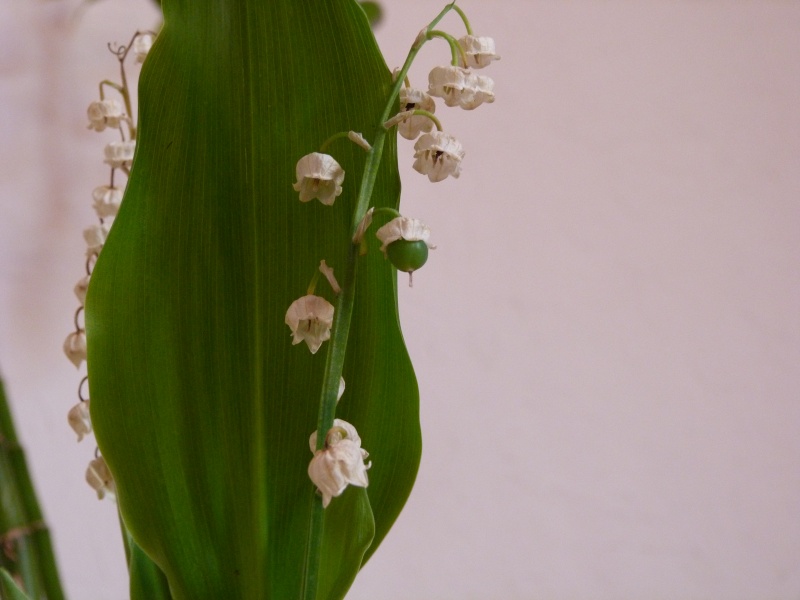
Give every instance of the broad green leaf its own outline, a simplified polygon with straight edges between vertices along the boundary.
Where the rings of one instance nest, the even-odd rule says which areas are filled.
[[[133,538],[167,575],[174,599],[296,598],[301,590],[313,487],[307,476],[309,434],[314,430],[327,345],[313,356],[304,345],[292,346],[283,315],[292,301],[303,295],[321,259],[343,272],[350,235],[350,225],[365,153],[345,140],[328,149],[346,170],[344,192],[332,207],[300,203],[293,189],[295,162],[337,131],[356,130],[373,137],[392,80],[361,8],[352,0],[163,0],[164,26],[142,70],[140,82],[140,139],[124,203],[93,274],[86,306],[92,412],[98,443],[116,479],[120,509]],[[399,514],[413,483],[420,456],[417,385],[398,325],[395,273],[372,242],[369,255],[360,258],[356,302],[344,375],[348,387],[336,415],[355,424],[374,463],[368,490],[349,489],[327,508],[319,599],[342,598],[368,552],[373,552]],[[396,207],[400,196],[394,134],[389,135],[375,193],[376,204]],[[324,280],[316,292],[334,299]]]
[[[163,573],[141,549],[135,542],[131,541],[130,546],[130,560],[129,564],[130,578],[130,594],[131,600],[171,600],[168,581]]]

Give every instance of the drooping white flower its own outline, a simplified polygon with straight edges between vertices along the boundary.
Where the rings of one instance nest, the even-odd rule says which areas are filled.
[[[98,132],[102,131],[107,127],[118,127],[121,120],[124,116],[122,105],[117,100],[111,99],[106,100],[95,101],[90,104],[87,110],[87,115],[90,121],[88,127]]]
[[[422,135],[417,141],[414,147],[415,151],[413,168],[420,173],[428,176],[430,182],[439,182],[450,176],[458,178],[461,171],[461,161],[465,155],[462,145],[457,139],[446,133],[438,131]]]
[[[92,193],[93,201],[93,208],[100,219],[112,218],[117,215],[123,196],[123,191],[118,188],[104,185],[95,188]]]
[[[85,332],[81,330],[70,333],[64,342],[63,349],[65,354],[70,361],[74,364],[76,368],[79,368],[82,362],[86,360],[87,354],[87,346]]]
[[[116,492],[116,486],[112,475],[105,461],[101,456],[94,459],[90,462],[85,475],[87,483],[97,492],[98,499],[102,499],[107,495],[114,499]]]
[[[135,37],[132,45],[132,49],[134,53],[136,63],[143,63],[153,44],[153,35],[149,33],[142,33]]]
[[[292,331],[293,338],[292,345],[305,341],[312,354],[316,353],[324,341],[330,339],[330,332],[333,321],[334,307],[328,301],[321,297],[313,295],[306,295],[294,301],[286,312],[285,321]]]
[[[338,387],[337,399],[337,403],[340,401],[344,393],[345,389],[345,381],[343,377],[340,377],[339,388]]]
[[[330,155],[314,152],[301,158],[296,165],[297,182],[293,184],[294,190],[300,192],[300,202],[307,202],[317,197],[324,205],[332,205],[337,197],[342,193],[342,185],[345,175],[344,171],[337,161]]]
[[[87,275],[77,282],[74,288],[74,292],[81,305],[85,304],[86,295],[90,279],[90,275]]]
[[[399,216],[393,219],[377,230],[376,235],[382,243],[380,250],[386,255],[387,247],[394,242],[400,240],[425,242],[426,246],[432,250],[436,247],[429,243],[430,233],[430,229],[421,221],[417,219]]]
[[[134,155],[136,141],[122,141],[120,142],[112,142],[106,145],[105,150],[105,158],[104,162],[113,168],[130,168]]]
[[[87,245],[87,256],[100,253],[108,235],[108,231],[104,225],[94,224],[84,230],[83,235]]]
[[[317,431],[311,435],[309,441],[311,450],[314,454],[308,468],[309,477],[319,490],[323,498],[323,507],[327,507],[333,497],[337,497],[342,494],[348,485],[368,487],[367,471],[371,465],[363,462],[368,456],[368,452],[361,448],[361,440],[352,424],[336,418],[333,426],[327,435],[323,449],[317,451]]]
[[[494,101],[493,87],[495,83],[488,77],[475,74],[468,70],[461,67],[447,65],[435,67],[429,74],[429,95],[444,98],[446,105],[450,107],[459,106],[466,110],[471,110],[483,103],[490,103]]]
[[[492,61],[501,59],[495,52],[495,43],[492,37],[479,37],[471,35],[466,35],[458,40],[459,45],[463,48],[467,61],[467,66],[472,68],[479,69],[484,68],[490,65]]]
[[[78,442],[82,441],[82,439],[92,431],[92,428],[89,411],[89,401],[81,401],[70,409],[68,416],[68,423],[78,436]]]
[[[400,108],[402,112],[417,110],[423,110],[431,113],[435,113],[435,103],[432,97],[427,93],[421,90],[403,86],[400,90],[399,94]],[[430,132],[434,125],[432,120],[424,116],[418,115],[413,115],[406,118],[399,123],[397,127],[399,133],[405,138],[411,140],[416,139],[421,133]]]

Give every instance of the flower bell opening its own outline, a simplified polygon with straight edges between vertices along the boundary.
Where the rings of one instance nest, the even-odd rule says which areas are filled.
[[[323,204],[330,206],[342,192],[342,184],[344,180],[345,172],[336,160],[330,155],[314,152],[301,158],[296,165],[297,182],[293,184],[293,189],[299,193],[301,202],[308,202],[316,198]]]

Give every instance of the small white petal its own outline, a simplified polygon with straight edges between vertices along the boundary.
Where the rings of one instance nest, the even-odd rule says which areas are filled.
[[[446,105],[450,107],[459,106],[466,110],[471,110],[483,103],[490,103],[494,101],[493,82],[489,77],[476,75],[464,68],[449,65],[436,67],[429,73],[429,95],[444,98]]]
[[[359,244],[363,239],[367,229],[368,229],[372,222],[373,217],[374,207],[371,207],[365,214],[360,222],[354,235],[352,240],[354,244]]]
[[[124,142],[112,142],[106,145],[104,152],[105,156],[104,162],[113,168],[130,167],[134,156],[136,141],[126,141]]]
[[[340,401],[344,393],[345,389],[345,381],[343,377],[340,377],[339,387],[337,395],[337,403]]]
[[[70,333],[66,339],[63,346],[64,353],[70,361],[74,364],[76,368],[79,368],[82,362],[86,360],[87,356],[87,346],[85,332],[81,330]]]
[[[434,248],[428,242],[430,235],[430,230],[421,220],[399,216],[378,229],[376,235],[382,243],[380,250],[386,254],[386,250],[387,246],[397,240],[418,241],[425,241],[429,248]]]
[[[305,341],[312,354],[316,353],[324,341],[330,339],[330,330],[333,322],[334,308],[326,299],[313,295],[306,295],[293,302],[287,311],[285,321],[292,331],[293,338],[292,345]]]
[[[89,401],[81,401],[70,409],[68,416],[68,423],[76,433],[78,436],[78,442],[82,441],[85,435],[91,434],[92,428],[89,411]]]
[[[300,192],[300,202],[307,202],[316,198],[326,205],[332,205],[337,197],[342,193],[342,185],[345,174],[338,162],[330,155],[314,152],[301,158],[296,165],[297,182],[293,184],[294,190]]]
[[[90,279],[90,275],[87,275],[77,282],[74,288],[74,292],[82,306],[85,304],[86,295],[88,288]]]
[[[467,66],[472,68],[479,69],[484,68],[490,65],[492,61],[500,60],[500,56],[495,53],[495,43],[492,37],[479,37],[471,35],[467,35],[458,40],[459,45],[463,48],[467,61]]]
[[[465,155],[463,148],[456,138],[444,132],[435,131],[421,136],[415,144],[415,161],[412,166],[420,173],[427,175],[431,182],[439,182],[450,176],[458,178],[461,171],[461,161]]]
[[[319,268],[320,272],[325,276],[335,294],[338,294],[342,291],[335,277],[333,268],[328,266],[325,260],[321,260]]]
[[[108,233],[108,231],[104,225],[96,224],[84,229],[83,236],[87,245],[87,256],[100,253],[105,243]]]
[[[112,475],[106,463],[102,457],[98,457],[90,462],[85,475],[87,483],[97,492],[98,499],[102,499],[107,495],[113,498],[116,493],[116,486]]]
[[[405,112],[417,110],[423,110],[431,113],[435,113],[435,103],[432,97],[428,93],[414,88],[402,87],[399,93],[400,108],[401,112]],[[433,121],[426,116],[418,115],[411,115],[402,120],[398,125],[398,132],[405,138],[410,140],[415,139],[422,133],[430,132],[434,125]]]
[[[359,146],[365,150],[369,152],[372,148],[368,141],[364,138],[362,134],[351,130],[348,134],[348,139]]]
[[[116,216],[123,198],[123,191],[118,188],[104,185],[95,188],[92,193],[93,201],[93,207],[99,219],[104,219],[111,218]]]
[[[122,107],[118,101],[111,99],[109,100],[103,100],[92,102],[87,109],[87,115],[90,121],[88,128],[99,132],[104,130],[107,127],[118,127],[121,120],[125,116]]]
[[[324,448],[316,451],[316,432],[310,437],[310,446],[314,455],[308,467],[308,474],[312,481],[316,485],[323,497],[323,507],[327,507],[333,497],[339,496],[350,485],[368,487],[367,469],[372,465],[363,463],[369,454],[361,447],[361,441],[355,429],[351,424],[339,419],[334,419],[334,425],[328,434]]]
[[[153,44],[153,35],[149,33],[144,33],[139,35],[134,39],[132,47],[135,57],[135,61],[138,63],[143,63]]]

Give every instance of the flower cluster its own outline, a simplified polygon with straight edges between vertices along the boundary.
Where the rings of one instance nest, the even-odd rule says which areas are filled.
[[[320,492],[324,509],[328,506],[332,498],[340,496],[348,485],[368,487],[367,471],[371,465],[364,462],[369,455],[361,446],[361,440],[354,426],[340,419],[335,419],[333,426],[328,432],[322,449],[317,450],[317,432],[312,433],[309,439],[310,450],[314,455],[308,467],[308,475]]]
[[[100,99],[90,103],[87,110],[88,128],[96,132],[102,132],[107,129],[116,130],[121,138],[106,144],[104,151],[104,162],[110,167],[110,179],[108,183],[95,187],[92,193],[92,205],[98,220],[83,231],[86,248],[85,275],[75,285],[74,291],[79,303],[74,318],[75,330],[67,336],[63,348],[68,359],[79,369],[87,357],[87,340],[82,318],[93,267],[103,248],[112,225],[121,205],[125,186],[119,184],[120,170],[126,177],[132,165],[136,142],[136,127],[131,115],[131,98],[125,74],[125,58],[132,52],[137,63],[143,62],[153,42],[154,34],[137,32],[128,45],[110,49],[119,61],[122,84],[104,81],[100,85]],[[89,410],[90,402],[84,391],[88,386],[88,376],[84,376],[78,387],[79,402],[68,411],[68,423],[77,435],[79,443],[93,431]],[[113,478],[103,458],[98,455],[90,462],[85,478],[101,499],[106,496],[114,497],[115,489]],[[118,94],[119,98],[106,98],[109,89],[114,93]]]
[[[385,120],[396,100],[401,110],[382,124],[385,130],[395,126],[402,137],[415,141],[413,168],[433,182],[459,177],[465,152],[460,142],[443,128],[436,114],[436,98],[441,98],[446,106],[472,110],[483,104],[494,103],[494,83],[489,77],[474,73],[499,59],[492,38],[474,36],[464,12],[452,3],[417,37],[405,65],[394,77],[403,77],[403,83],[396,83],[384,113]],[[346,137],[370,154],[362,191],[358,198],[351,241],[363,256],[367,251],[366,232],[376,217],[388,215],[393,217],[376,230],[382,253],[398,270],[409,273],[409,286],[413,272],[425,265],[431,248],[429,228],[418,219],[403,216],[391,207],[370,207],[369,191],[374,183],[380,154],[372,154],[373,147],[361,134],[351,131],[335,134],[323,143],[318,151],[302,156],[296,164],[293,188],[304,204],[316,199],[326,206],[332,206],[343,191],[345,172],[339,162],[324,150],[335,140]],[[317,433],[312,434],[310,444],[313,457],[308,467],[308,475],[321,494],[323,507],[327,507],[333,498],[342,494],[348,485],[367,487],[368,454],[361,446],[361,440],[353,425],[335,418],[322,444],[318,448]],[[330,352],[343,352],[334,324],[335,308],[329,301],[315,293],[316,274],[305,295],[292,302],[285,315],[285,322],[291,331],[293,345],[305,342],[311,354],[317,354],[325,341],[332,340]],[[451,47],[452,64],[435,67],[430,71],[428,91],[413,88],[405,75],[421,45],[434,37],[444,38]],[[462,17],[468,34],[458,39],[432,28],[449,10],[454,10]],[[319,267],[336,295],[343,291],[333,276],[333,271],[323,260]],[[352,291],[340,295],[340,305],[352,309]],[[326,374],[326,386],[338,374],[334,366]],[[352,286],[356,270],[350,269],[345,284]],[[383,134],[377,134],[374,144],[383,144]],[[322,408],[332,401],[325,393]],[[329,422],[321,418],[319,428],[327,427]],[[345,383],[341,379],[340,398]]]

